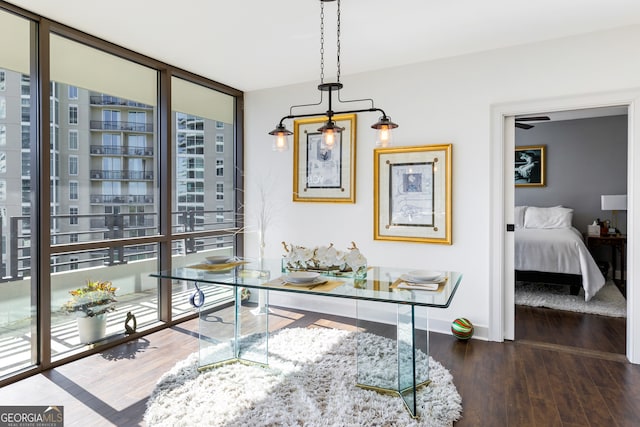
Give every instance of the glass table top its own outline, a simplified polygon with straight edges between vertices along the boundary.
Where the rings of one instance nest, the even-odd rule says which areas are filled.
[[[247,261],[240,261],[227,264],[201,264],[176,268],[151,274],[152,277],[176,280],[195,281],[201,287],[205,285],[220,285],[306,294],[420,306],[444,308],[449,306],[462,278],[462,273],[451,271],[428,271],[390,267],[368,266],[366,278],[359,278],[322,274],[315,280],[304,283],[291,283],[290,273],[283,271],[280,258],[261,262]],[[420,282],[428,285],[420,288],[411,282]],[[440,276],[431,279],[431,274]]]

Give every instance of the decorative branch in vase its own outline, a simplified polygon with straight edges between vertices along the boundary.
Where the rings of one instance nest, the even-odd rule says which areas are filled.
[[[273,201],[273,194],[274,182],[272,178],[268,177],[263,177],[256,180],[255,186],[257,197],[256,209],[254,214],[248,214],[244,212],[245,206],[243,205],[237,215],[246,221],[242,227],[236,233],[245,235],[252,232],[256,232],[258,239],[258,260],[261,266],[265,258],[266,240],[267,232],[269,227],[277,217],[275,209],[276,205]]]

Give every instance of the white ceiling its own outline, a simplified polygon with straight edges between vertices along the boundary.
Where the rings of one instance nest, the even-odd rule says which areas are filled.
[[[320,68],[319,40],[320,0],[183,0],[178,2],[169,0],[140,1],[128,0],[93,1],[81,0],[10,0],[13,4],[125,47],[244,91],[275,87],[294,83],[319,80]],[[640,0],[341,0],[341,68],[344,75],[509,46],[524,44],[636,24],[640,24]],[[325,46],[325,82],[335,78],[336,1],[325,4],[327,42]]]

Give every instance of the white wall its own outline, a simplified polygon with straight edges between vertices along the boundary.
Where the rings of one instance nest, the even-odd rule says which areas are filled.
[[[266,233],[266,256],[279,257],[282,253],[281,241],[312,245],[332,242],[343,249],[354,240],[372,264],[457,270],[465,274],[452,306],[445,310],[431,310],[430,315],[444,324],[458,316],[468,317],[476,326],[477,335],[486,336],[490,317],[489,309],[490,221],[490,192],[491,106],[497,104],[606,92],[640,87],[640,57],[634,54],[640,42],[640,25],[611,31],[417,64],[358,75],[342,76],[344,99],[372,97],[400,126],[394,136],[396,145],[453,144],[453,246],[373,241],[372,167],[374,134],[370,126],[378,117],[374,114],[359,114],[357,129],[357,185],[356,204],[292,203],[292,153],[273,153],[268,133],[289,110],[290,105],[315,102],[319,97],[316,80],[307,84],[246,93],[245,99],[245,156],[248,212],[256,212],[259,202],[259,185],[269,187],[274,218]],[[247,255],[256,255],[258,246],[254,235],[246,238]],[[343,58],[342,72],[349,73],[349,60]],[[282,52],[294,58],[296,52]]]

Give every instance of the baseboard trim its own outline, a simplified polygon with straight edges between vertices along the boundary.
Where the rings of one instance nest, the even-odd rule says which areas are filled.
[[[269,292],[269,305],[346,317],[387,324],[396,324],[397,318],[396,304],[356,300],[344,298],[326,297],[316,295],[310,296],[281,292]],[[443,319],[436,314],[445,312],[436,308],[426,309],[422,307],[417,307],[416,314],[416,328],[426,330],[433,332],[451,335],[451,323],[454,319]],[[474,333],[473,338],[488,341],[488,327],[484,325],[474,325]]]

